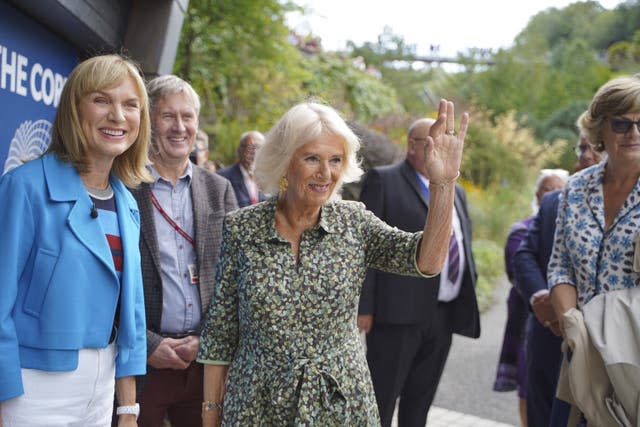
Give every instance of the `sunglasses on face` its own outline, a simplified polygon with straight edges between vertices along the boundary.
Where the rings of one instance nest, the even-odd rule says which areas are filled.
[[[640,121],[634,121],[627,119],[618,118],[610,119],[610,123],[612,131],[619,134],[625,134],[631,130],[632,125],[635,125],[639,132],[640,130]]]
[[[585,153],[592,150],[591,146],[590,145],[585,143],[580,143],[575,149],[575,153],[577,157],[579,157],[583,155]]]

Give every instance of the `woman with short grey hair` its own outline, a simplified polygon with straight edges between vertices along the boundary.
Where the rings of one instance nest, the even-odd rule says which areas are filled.
[[[335,200],[341,184],[358,180],[362,173],[356,157],[360,142],[336,111],[320,103],[301,103],[290,109],[270,131],[263,146],[257,153],[255,175],[263,190],[275,194],[265,202],[235,211],[227,216],[223,233],[223,242],[215,280],[215,293],[201,338],[198,360],[205,364],[203,426],[273,425],[376,426],[380,423],[369,372],[356,325],[356,316],[361,286],[368,267],[409,275],[436,275],[440,270],[447,253],[450,236],[455,182],[458,176],[468,117],[463,115],[458,136],[454,131],[454,104],[442,99],[437,120],[425,145],[425,160],[430,176],[431,204],[423,232],[408,233],[386,225],[360,203]]]

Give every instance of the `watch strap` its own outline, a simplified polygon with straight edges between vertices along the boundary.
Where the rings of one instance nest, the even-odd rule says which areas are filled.
[[[134,405],[118,406],[116,409],[116,414],[119,415],[123,415],[127,414],[136,415],[136,421],[138,417],[140,412],[140,407],[138,403]]]

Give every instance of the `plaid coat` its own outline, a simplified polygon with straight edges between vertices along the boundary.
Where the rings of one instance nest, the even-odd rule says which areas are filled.
[[[196,249],[196,257],[199,274],[199,288],[202,318],[206,315],[213,291],[214,275],[222,237],[222,228],[225,214],[238,208],[233,188],[228,180],[194,165],[191,186],[191,193],[193,202]],[[161,341],[160,331],[163,300],[163,289],[160,271],[158,244],[155,229],[153,207],[150,197],[150,184],[142,184],[139,188],[131,190],[139,206],[141,221],[141,231],[140,246],[147,330],[147,355],[152,354]]]

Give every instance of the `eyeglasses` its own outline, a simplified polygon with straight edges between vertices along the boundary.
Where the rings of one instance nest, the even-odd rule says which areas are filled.
[[[248,143],[241,145],[241,147],[240,148],[246,151],[253,152],[257,151],[259,147],[258,145],[249,143]]]
[[[577,157],[579,157],[584,153],[588,151],[591,151],[592,149],[590,145],[585,143],[581,143],[576,147],[575,148],[575,153]]]
[[[639,132],[640,130],[640,121],[633,121],[626,119],[618,118],[610,119],[611,128],[614,133],[621,134],[625,134],[631,130],[632,125],[635,125]]]

